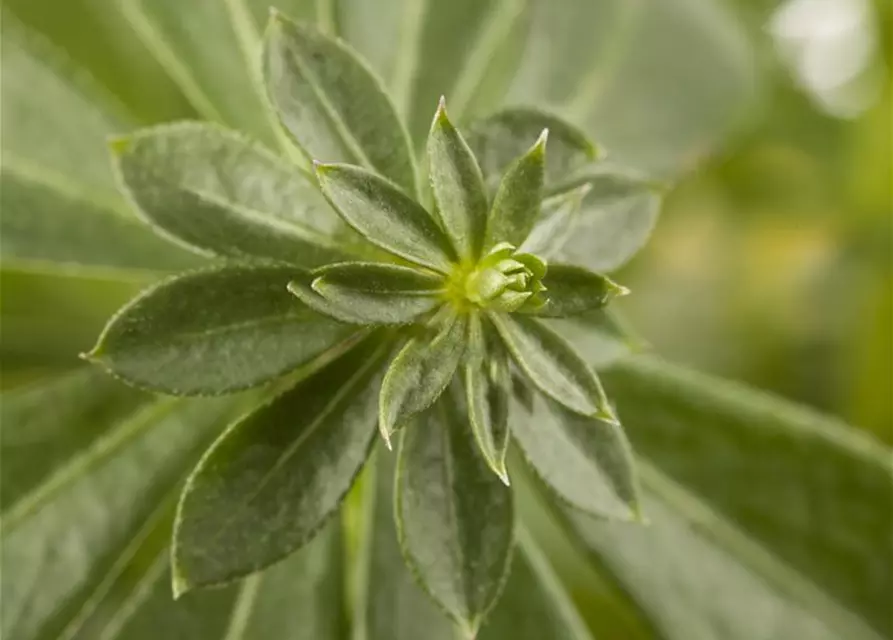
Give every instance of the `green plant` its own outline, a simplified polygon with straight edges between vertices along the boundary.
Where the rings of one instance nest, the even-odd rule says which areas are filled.
[[[630,257],[649,233],[658,195],[654,180],[603,158],[575,125],[538,108],[509,108],[466,122],[467,145],[440,106],[428,134],[432,101],[411,109],[405,127],[375,75],[348,48],[317,30],[274,16],[265,39],[263,77],[278,123],[271,123],[259,94],[205,96],[214,85],[191,85],[192,101],[208,111],[226,110],[262,141],[199,122],[159,126],[112,140],[117,177],[142,220],[189,252],[152,237],[126,217],[113,217],[105,167],[67,157],[79,136],[101,145],[105,125],[52,59],[4,17],[4,67],[13,69],[11,102],[4,87],[4,144],[4,348],[4,369],[53,361],[36,359],[51,334],[68,356],[82,337],[65,335],[37,295],[98,317],[147,283],[146,270],[189,271],[155,282],[114,316],[89,356],[132,385],[173,396],[156,398],[82,367],[10,393],[3,401],[3,631],[13,637],[284,637],[339,638],[351,631],[360,638],[452,638],[452,626],[417,589],[401,559],[464,633],[486,638],[590,637],[542,545],[568,553],[600,590],[595,628],[607,637],[878,638],[890,632],[884,613],[891,577],[877,562],[890,556],[890,465],[886,452],[835,422],[754,392],[677,369],[648,355],[606,303],[624,290],[602,275]],[[527,16],[524,3],[502,3],[499,24],[509,34],[474,92],[456,85],[462,109],[504,89]],[[178,17],[212,25],[215,10],[136,2],[124,12],[143,33]],[[57,129],[70,137],[53,148],[27,109],[62,96],[76,116]],[[628,444],[592,367],[600,369],[639,456],[640,493]],[[240,43],[250,48],[248,2],[227,4]],[[397,456],[381,448],[359,483],[355,482],[376,436],[402,441]],[[31,300],[48,332],[29,326],[19,300]],[[47,269],[47,262],[95,267],[72,275]],[[176,506],[184,470],[206,450]],[[429,166],[413,160],[426,138]],[[173,575],[166,547],[174,523]],[[245,579],[223,590],[190,589]],[[358,5],[338,25],[348,33]],[[651,524],[610,522],[638,518],[641,510]],[[248,88],[261,81],[246,65]],[[611,215],[616,201],[635,204]],[[443,21],[427,16],[434,35]],[[351,163],[308,165],[308,159]],[[340,603],[349,590],[350,616]]]

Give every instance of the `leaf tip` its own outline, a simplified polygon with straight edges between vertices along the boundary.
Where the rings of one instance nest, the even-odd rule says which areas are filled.
[[[533,150],[544,154],[546,145],[548,140],[549,132],[549,128],[544,128],[537,139],[533,146]]]
[[[622,426],[614,411],[608,406],[603,406],[598,408],[593,417],[598,420],[605,422],[614,426]]]
[[[108,138],[107,143],[109,149],[113,156],[118,157],[122,156],[129,151],[132,144],[132,138],[125,136],[115,136]]]
[[[172,578],[171,583],[173,599],[177,600],[191,590],[192,586],[187,579],[179,570],[175,562],[172,567]]]
[[[102,344],[98,344],[89,351],[79,353],[78,356],[82,360],[93,363],[97,363],[101,362],[103,354]]]
[[[630,289],[611,280],[606,278],[608,290],[608,294],[609,298],[623,297],[631,293]]]

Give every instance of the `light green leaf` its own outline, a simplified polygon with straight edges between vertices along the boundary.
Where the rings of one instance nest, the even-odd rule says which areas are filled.
[[[482,319],[477,313],[469,318],[468,344],[463,371],[463,378],[469,419],[478,446],[487,463],[507,486],[509,481],[505,460],[509,442],[509,404],[512,391],[512,379],[507,357],[496,342],[488,339]]]
[[[616,361],[628,355],[649,349],[649,345],[629,327],[626,319],[612,306],[569,318],[552,318],[544,319],[544,323],[570,343],[575,351],[594,369],[598,371]]]
[[[429,327],[423,327],[424,334],[411,338],[396,355],[390,365],[382,383],[379,410],[379,428],[386,443],[390,449],[390,438],[394,431],[416,415],[430,407],[446,389],[458,367],[465,349],[466,319],[451,312],[448,316],[435,318]]]
[[[756,57],[739,18],[731,8],[719,0],[606,0],[598,3],[585,0],[559,0],[534,4],[531,32],[512,86],[505,100],[510,104],[533,104],[547,108],[574,122],[607,148],[619,163],[643,168],[650,174],[678,174],[713,148],[754,102]]]
[[[3,510],[1,630],[3,636],[25,640],[66,637],[64,631],[90,612],[156,526],[158,517],[183,475],[186,464],[198,454],[234,406],[233,399],[192,401],[164,399],[138,405],[131,411],[106,411],[79,436],[72,433],[51,443],[56,464],[31,477],[27,491],[16,496]],[[67,419],[83,420],[84,404],[102,408],[104,399],[116,404],[117,391],[100,384],[81,389],[90,399],[59,396],[57,403],[32,404],[15,414],[20,423],[3,422],[3,457],[14,455],[28,435],[27,426],[56,422],[62,430],[76,425]],[[67,389],[74,392],[77,382]],[[61,389],[54,382],[50,388]]]
[[[488,217],[486,234],[485,249],[504,241],[518,247],[523,243],[533,228],[540,214],[543,192],[545,149],[548,131],[544,129],[539,138],[529,150],[515,161],[506,171],[498,188]]]
[[[372,243],[393,254],[421,265],[448,273],[454,258],[449,241],[435,221],[424,208],[392,183],[377,175],[355,166],[336,164],[316,164],[315,169],[322,192],[346,222]]]
[[[118,312],[107,325],[94,348],[87,356],[129,383],[178,395],[194,395],[223,393],[255,386],[294,370],[316,359],[327,360],[357,340],[356,329],[320,315],[290,297],[285,287],[300,272],[290,267],[252,267],[234,266],[184,274],[165,281],[146,291]]]
[[[430,126],[430,112],[439,97],[444,94],[450,102],[453,115],[460,121],[470,114],[490,112],[498,106],[520,60],[529,21],[531,1],[523,0],[459,0],[455,2],[404,0],[383,0],[373,3],[362,0],[344,0],[338,3],[337,21],[341,34],[367,58],[385,80],[401,114],[407,121],[417,148],[423,145]]]
[[[444,301],[438,294],[444,289],[444,280],[441,276],[406,267],[377,263],[343,263],[317,269],[309,275],[311,282],[310,287],[315,294],[307,304],[311,306],[314,298],[322,297],[326,303],[324,309],[338,319],[365,324],[409,324]],[[296,286],[289,289],[303,300],[302,293],[304,287]]]
[[[182,3],[178,0],[121,0],[121,9],[133,29],[177,84],[203,118],[233,127],[271,144],[276,141],[265,101],[254,76],[255,56],[245,56],[245,43],[241,31],[254,26],[243,24],[246,16],[234,11],[232,1]]]
[[[532,411],[527,411],[516,402],[512,414],[512,433],[535,472],[559,499],[587,513],[611,519],[626,520],[641,519],[638,490],[631,448],[621,426],[573,413],[553,401],[535,397]]]
[[[338,240],[345,237],[346,229],[314,187],[308,176],[239,134],[209,124],[180,123],[145,130],[112,143],[115,159],[123,184],[142,218],[166,237],[203,253],[228,257],[272,259],[308,267],[327,263],[344,256]]]
[[[463,138],[447,116],[445,101],[442,99],[434,118],[428,138],[427,150],[430,167],[429,174],[438,215],[458,255],[467,259],[476,259],[479,255],[487,223],[488,201],[480,168],[475,157]]]
[[[805,608],[822,621],[843,611],[870,624],[883,638],[890,635],[889,601],[893,575],[879,569],[893,563],[890,504],[893,499],[893,458],[889,450],[843,423],[745,387],[642,356],[618,363],[604,374],[606,382],[623,418],[636,451],[698,502],[703,502],[735,532],[731,539],[747,538],[751,545],[771,554],[771,563],[758,565],[755,573],[784,581],[794,607]],[[745,634],[760,621],[748,619],[744,609],[733,611]],[[862,637],[844,626],[837,627],[836,637]],[[737,557],[734,546],[722,552]],[[673,501],[673,510],[688,503]],[[646,504],[646,513],[659,525]],[[791,633],[789,637],[810,637]]]
[[[580,187],[564,193],[546,198],[542,203],[540,217],[528,236],[518,250],[546,258],[556,255],[573,234],[578,222],[583,199],[590,189],[589,184],[585,184]]]
[[[597,376],[565,340],[538,320],[516,315],[490,314],[490,318],[519,368],[523,371],[534,386],[547,395],[577,413],[611,422],[616,420]]]
[[[531,143],[545,130],[549,130],[549,150],[545,161],[544,184],[546,191],[552,193],[564,191],[568,182],[583,168],[597,159],[600,153],[596,146],[590,142],[585,134],[574,125],[553,114],[533,108],[508,108],[471,124],[468,130],[468,142],[479,162],[491,194],[495,192],[501,178],[513,161],[528,150]]]
[[[375,403],[384,350],[377,340],[371,340],[234,422],[207,451],[188,481],[179,504],[172,552],[174,592],[179,595],[193,588],[224,583],[265,568],[306,544],[338,507],[365,462],[375,433]]]
[[[395,499],[399,540],[405,557],[420,583],[432,597],[457,622],[468,637],[474,637],[484,617],[497,601],[508,572],[513,542],[512,494],[495,475],[477,449],[471,427],[458,402],[458,389],[454,388],[414,424],[403,432],[399,451]]]
[[[577,612],[573,602],[551,567],[543,549],[539,547],[524,527],[519,527],[517,534],[517,548],[507,583],[498,603],[486,620],[478,637],[482,640],[503,640],[507,638],[514,640],[593,640]]]
[[[360,640],[455,640],[453,625],[422,590],[413,577],[403,558],[396,536],[394,506],[394,476],[396,457],[380,447],[366,465],[367,472],[362,475],[361,513],[359,528],[359,548],[355,563],[357,578],[357,590],[355,597],[353,639]]]
[[[575,316],[604,307],[612,298],[628,294],[628,290],[605,277],[580,267],[558,264],[550,264],[543,282],[545,290],[540,294],[545,301],[543,305],[526,311],[536,316],[557,318]]]
[[[309,159],[331,162],[346,162],[362,166],[390,179],[413,196],[417,195],[416,169],[408,138],[389,98],[370,69],[346,46],[310,27],[296,24],[275,11],[271,16],[264,47],[264,70],[268,93],[281,121]]]

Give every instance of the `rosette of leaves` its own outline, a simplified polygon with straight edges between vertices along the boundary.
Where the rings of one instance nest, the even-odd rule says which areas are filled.
[[[649,178],[717,136],[727,107],[738,102],[736,52],[716,56],[714,32],[729,26],[709,11],[690,23],[674,13],[672,57],[659,47],[670,2],[616,3],[605,21],[601,3],[424,3],[415,11],[386,2],[287,3],[319,28],[274,17],[263,40],[263,70],[255,64],[265,6],[250,0],[204,3],[128,1],[55,27],[30,12],[39,2],[10,2],[17,14],[67,48],[72,60],[3,12],[3,375],[36,376],[34,383],[4,393],[2,408],[2,636],[14,638],[355,638],[399,640],[478,634],[478,638],[592,638],[627,638],[875,638],[888,636],[889,497],[889,453],[837,422],[747,389],[631,353],[638,344],[605,303],[621,291],[605,276],[641,247],[654,221],[658,196]],[[91,357],[130,385],[68,359],[94,339],[97,322],[139,290],[108,325]],[[633,83],[634,70],[655,65],[689,91]],[[684,70],[694,60],[729,90],[703,93]],[[580,56],[592,25],[614,24],[606,49]],[[441,109],[431,126],[431,108],[445,92],[467,143]],[[159,126],[120,136],[144,123],[197,115],[208,121]],[[605,137],[615,152],[605,160],[578,127]],[[380,425],[399,451],[370,451]],[[614,404],[636,449],[636,480],[624,432],[615,422]],[[98,55],[88,46],[108,33],[104,46],[129,55]],[[103,139],[111,133],[115,175],[108,171]],[[84,20],[92,37],[74,37],[66,29]],[[650,44],[624,51],[622,42],[632,34]],[[551,108],[497,108],[504,100]],[[366,65],[333,31],[369,57]],[[85,76],[81,64],[91,66],[103,85]],[[595,369],[611,391],[607,405]],[[413,56],[391,55],[410,42]],[[640,508],[651,524],[632,522]]]

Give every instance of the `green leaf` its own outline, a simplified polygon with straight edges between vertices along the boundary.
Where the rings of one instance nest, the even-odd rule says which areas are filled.
[[[174,592],[179,595],[193,588],[224,583],[265,568],[306,544],[338,507],[367,458],[375,432],[374,417],[378,377],[385,349],[373,339],[231,424],[206,453],[188,481],[179,504],[172,552]]]
[[[205,254],[236,258],[272,259],[308,267],[332,262],[344,255],[339,243],[347,231],[315,188],[307,175],[239,134],[202,123],[180,123],[145,130],[113,142],[112,148],[123,185],[142,218],[166,237]]]
[[[545,301],[543,305],[527,310],[523,306],[521,310],[537,316],[558,318],[578,315],[604,307],[612,298],[628,294],[628,290],[603,276],[579,267],[559,264],[550,264],[543,282],[545,290],[540,294]]]
[[[535,472],[561,500],[587,513],[611,519],[624,520],[641,520],[638,485],[635,473],[631,447],[621,426],[573,413],[553,401],[535,397],[533,409],[529,412],[516,402],[512,417],[512,433]]]
[[[552,318],[544,319],[544,323],[570,343],[574,350],[595,370],[599,371],[603,368],[631,354],[647,350],[650,346],[629,327],[622,315],[612,306],[588,312],[569,318]]]
[[[565,340],[538,320],[516,315],[490,314],[490,318],[519,368],[523,371],[534,386],[547,395],[575,412],[609,422],[617,422],[597,376]]]
[[[308,297],[307,305],[312,306],[314,298],[322,297],[325,302],[324,310],[342,321],[366,324],[404,324],[413,322],[422,314],[429,312],[443,301],[438,294],[444,289],[444,280],[440,276],[406,267],[376,263],[343,263],[317,269],[310,274],[312,291],[317,295]],[[297,284],[289,289],[303,301],[305,288]]]
[[[177,0],[124,0],[121,4],[122,11],[133,29],[204,119],[231,126],[269,143],[276,141],[272,124],[259,83],[255,81],[256,51],[246,56],[245,47],[252,44],[245,39],[245,30],[256,31],[254,25],[246,23],[244,13],[233,9],[237,4],[232,1],[184,4]]]
[[[81,434],[72,433],[46,443],[56,461],[52,467],[44,466],[29,479],[27,491],[18,494],[3,510],[2,574],[0,580],[3,594],[0,627],[1,635],[26,640],[63,637],[84,615],[90,615],[115,578],[124,572],[124,566],[155,528],[164,504],[172,498],[186,466],[203,448],[235,405],[233,399],[197,400],[164,399],[138,404],[132,411],[108,410],[95,414]],[[14,414],[20,422],[3,422],[3,460],[22,452],[29,425],[55,423],[67,429],[82,421],[84,404],[102,408],[106,400],[116,405],[118,391],[101,385],[80,388],[90,399],[58,395],[56,403],[35,403]],[[80,385],[75,381],[67,390],[72,392]],[[55,382],[44,388],[61,389]],[[36,387],[32,392],[36,398],[42,391]]]
[[[889,450],[843,423],[754,390],[643,356],[619,362],[605,373],[605,380],[617,404],[637,453],[648,458],[656,469],[727,524],[729,542],[744,538],[772,558],[756,566],[756,574],[780,581],[790,607],[805,608],[822,621],[835,615],[861,618],[884,637],[890,636],[889,599],[893,578],[889,572],[878,572],[878,567],[891,566],[893,551],[890,540],[891,511],[886,507],[893,499],[893,463]],[[729,612],[742,622],[744,636],[756,621],[747,619],[749,608]],[[737,559],[739,553],[723,537],[718,539],[724,556]],[[838,626],[835,637],[861,637]],[[646,502],[645,509],[657,527],[660,523]],[[674,500],[666,511],[689,503]],[[708,536],[710,528],[706,523],[700,527]],[[818,591],[824,598],[812,598]]]
[[[544,640],[593,640],[576,610],[574,603],[550,565],[544,549],[540,548],[523,526],[518,528],[517,546],[508,581],[497,605],[485,621],[478,637],[482,640]]]
[[[504,242],[517,246],[521,245],[530,233],[539,217],[543,194],[545,151],[548,130],[544,130],[533,146],[507,169],[497,191],[488,217],[485,248]]]
[[[497,601],[508,572],[513,542],[513,515],[511,493],[493,473],[477,449],[471,427],[452,390],[429,413],[403,432],[399,451],[395,499],[399,540],[405,557],[420,583],[432,597],[460,626],[468,637],[474,637],[484,617]]]
[[[247,388],[276,378],[318,358],[326,360],[356,340],[356,329],[319,315],[288,295],[285,286],[300,272],[290,267],[254,267],[235,266],[189,273],[167,280],[143,293],[118,312],[107,325],[94,349],[86,356],[130,383],[176,395],[216,394]]]
[[[407,135],[390,100],[371,70],[346,46],[310,27],[298,25],[275,11],[271,16],[264,44],[264,70],[268,93],[281,121],[309,159],[331,162],[345,162],[362,166],[390,179],[413,196],[417,195],[416,168]]]
[[[480,168],[471,150],[447,116],[445,100],[441,99],[428,138],[427,149],[430,166],[429,173],[432,188],[437,207],[436,209],[458,255],[464,258],[475,259],[479,256],[487,222],[488,201]]]
[[[509,442],[509,403],[512,391],[512,378],[507,358],[497,344],[487,338],[481,317],[475,314],[470,317],[467,351],[463,371],[463,377],[469,419],[477,444],[487,463],[507,486],[509,481],[505,460]]]
[[[597,158],[601,153],[576,126],[551,113],[532,108],[519,107],[506,109],[471,124],[468,131],[469,145],[480,163],[487,184],[491,193],[495,192],[501,178],[515,159],[527,151],[531,141],[536,139],[544,129],[549,131],[549,151],[545,161],[544,186],[547,192],[565,190],[562,186],[572,179],[578,172]]]
[[[382,383],[379,408],[379,428],[386,443],[390,449],[390,438],[394,431],[416,415],[430,407],[446,389],[458,367],[465,349],[466,319],[451,312],[448,316],[435,318],[429,327],[424,328],[425,333],[409,339],[392,361]],[[436,329],[436,335],[430,335]]]
[[[395,531],[394,481],[396,457],[380,447],[370,459],[362,476],[361,512],[359,527],[359,547],[354,565],[357,573],[357,588],[354,601],[354,637],[369,640],[455,640],[453,625],[421,589],[404,561]]]
[[[335,164],[315,164],[315,170],[322,192],[346,222],[372,243],[393,254],[423,266],[444,272],[450,272],[453,256],[449,241],[435,221],[423,207],[392,183],[377,175],[355,166]]]

